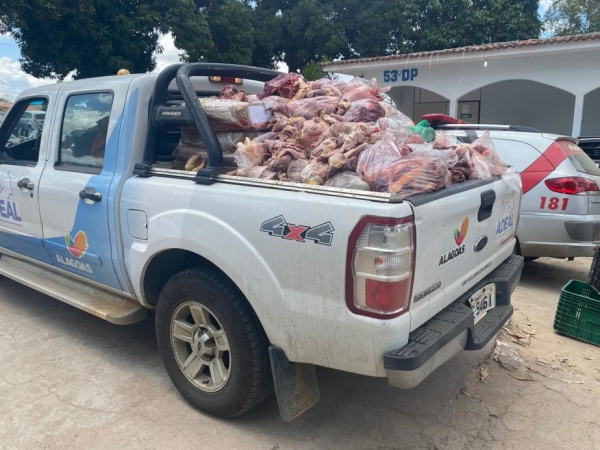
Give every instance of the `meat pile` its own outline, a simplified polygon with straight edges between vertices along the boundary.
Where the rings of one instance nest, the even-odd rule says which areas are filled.
[[[254,137],[246,137],[238,143],[234,155],[237,169],[229,174],[240,176],[330,186],[340,188],[371,190],[382,192],[399,193],[405,196],[437,190],[447,185],[477,178],[486,179],[505,173],[507,166],[497,156],[488,133],[470,144],[457,143],[455,136],[428,128],[425,134],[421,123],[416,126],[411,120],[384,100],[380,94],[387,89],[378,89],[374,80],[367,82],[359,77],[347,82],[328,79],[306,82],[300,75],[292,73],[281,75],[265,84],[263,94],[247,96],[233,87],[225,87],[219,99],[253,103],[260,101],[271,114],[268,129]],[[432,141],[426,143],[424,136]]]

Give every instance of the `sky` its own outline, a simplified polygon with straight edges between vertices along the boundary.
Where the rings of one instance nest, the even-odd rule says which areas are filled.
[[[0,98],[4,98],[12,101],[22,90],[40,85],[53,83],[56,81],[49,79],[39,79],[27,74],[21,70],[19,61],[20,53],[18,45],[10,36],[4,35],[0,35]],[[181,51],[175,47],[172,36],[169,34],[160,36],[159,43],[163,48],[163,53],[156,55],[157,66],[155,71],[159,71],[171,64],[179,62],[179,55]]]
[[[0,35],[0,98],[12,100],[23,90],[28,88],[45,84],[53,83],[53,80],[45,79],[38,79],[27,74],[22,71],[19,61],[20,53],[19,48],[15,41],[8,35]],[[169,34],[160,36],[159,42],[163,49],[163,53],[156,55],[157,66],[155,71],[159,71],[171,64],[179,62],[179,55],[181,51],[175,47],[172,36]],[[540,0],[539,11],[542,15],[553,0]]]

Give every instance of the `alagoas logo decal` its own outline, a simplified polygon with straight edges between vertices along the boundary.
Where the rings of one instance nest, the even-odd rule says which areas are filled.
[[[468,231],[469,221],[468,217],[466,217],[463,222],[460,230],[456,229],[454,231],[454,239],[455,241],[457,246],[460,246],[464,240]]]
[[[66,244],[69,251],[75,258],[80,258],[84,255],[88,248],[87,236],[84,231],[79,231],[75,236],[74,240],[68,232],[65,237]]]
[[[440,257],[438,268],[445,266],[449,263],[454,261],[461,257],[465,251],[464,239],[465,240],[467,234],[469,223],[469,219],[467,216],[462,223],[460,230],[455,228],[453,235],[456,246],[455,248],[452,248],[442,253]]]
[[[61,264],[93,275],[93,270],[90,264],[78,260],[83,257],[88,248],[88,243],[86,234],[82,231],[80,231],[75,234],[75,238],[72,238],[68,232],[65,236],[65,243],[70,254],[77,259],[71,258],[55,252],[56,260],[59,264]]]
[[[8,222],[14,225],[21,226],[22,219],[19,215],[19,204],[12,199],[13,195],[13,190],[12,188],[10,171],[8,171],[4,177],[0,181],[0,220],[3,221]]]

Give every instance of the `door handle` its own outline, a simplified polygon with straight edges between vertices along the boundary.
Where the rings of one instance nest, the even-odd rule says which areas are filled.
[[[84,200],[89,200],[93,202],[100,202],[102,199],[102,194],[96,191],[92,188],[84,188],[86,189],[80,191],[79,193],[79,197]]]
[[[17,186],[22,189],[26,189],[30,190],[30,191],[34,189],[34,182],[30,180],[27,178],[23,178],[17,182]]]
[[[494,202],[495,204],[496,196],[495,191],[489,190],[481,193],[481,202],[480,207],[478,213],[478,221],[480,222],[492,216]]]

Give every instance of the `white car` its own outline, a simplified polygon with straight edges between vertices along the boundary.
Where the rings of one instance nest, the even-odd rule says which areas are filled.
[[[438,128],[455,135],[460,141],[471,142],[488,130],[500,157],[521,174],[523,189],[520,220],[517,230],[517,252],[528,259],[543,257],[569,258],[593,256],[595,247],[600,241],[600,169],[578,145],[575,139],[558,135],[543,133],[531,128],[505,125],[457,124],[438,124]]]

